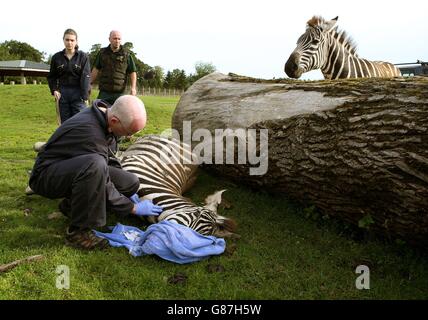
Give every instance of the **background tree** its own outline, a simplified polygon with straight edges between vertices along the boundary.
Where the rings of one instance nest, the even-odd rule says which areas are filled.
[[[124,48],[131,52],[135,55],[136,55],[133,51],[133,47],[134,47],[132,42],[125,42],[123,45]]]
[[[15,40],[11,40],[0,43],[0,60],[27,60],[37,62],[46,62],[44,59],[46,54],[45,52],[41,52],[30,45],[24,42],[20,42]]]
[[[216,71],[217,71],[216,67],[210,62],[204,62],[200,61],[195,64],[195,74],[191,74],[188,78],[188,84],[189,86],[193,84],[194,82],[207,75]]]
[[[95,62],[96,56],[97,56],[101,48],[101,44],[93,44],[90,51],[88,54],[90,61],[91,69]]]
[[[145,63],[137,57],[137,53],[133,50],[134,47],[132,42],[127,42],[123,44],[123,47],[129,51],[136,65],[137,71],[137,80],[138,86],[148,85],[147,84],[147,82],[153,79],[154,75],[154,73],[153,68],[149,65]]]
[[[162,67],[160,66],[156,66],[152,69],[154,70],[149,70],[149,74],[151,71],[152,75],[152,78],[147,80],[150,87],[163,88],[164,86],[164,72]]]
[[[207,75],[216,71],[216,67],[210,62],[204,62],[200,61],[195,64],[196,75],[198,78],[198,79],[206,75]]]
[[[0,44],[0,60],[3,61],[12,60],[16,60],[16,58],[12,56],[9,52],[8,48],[2,44]]]
[[[164,88],[175,89],[185,90],[188,86],[188,79],[184,70],[181,70],[176,68],[176,69],[167,72],[167,74],[164,80]]]
[[[163,87],[168,89],[172,88],[173,84],[172,76],[172,72],[170,71],[168,71],[164,79],[163,83]]]
[[[177,76],[176,84],[175,88],[177,89],[181,89],[182,90],[187,89],[188,85],[188,78],[184,70],[180,70]]]

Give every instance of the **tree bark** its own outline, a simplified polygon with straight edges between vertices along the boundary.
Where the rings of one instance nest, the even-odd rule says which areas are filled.
[[[331,215],[394,238],[400,238],[411,244],[428,245],[428,79],[419,78],[405,79],[359,79],[332,81],[265,80],[215,73],[200,79],[183,95],[174,113],[172,125],[183,137],[183,121],[191,121],[191,131],[206,127],[214,136],[215,129],[268,129],[268,169],[264,175],[249,175],[249,168],[255,164],[236,164],[238,148],[235,144],[235,164],[214,164],[205,166],[220,174],[241,182],[290,197],[306,204],[312,203],[325,214]],[[200,142],[192,140],[192,148]],[[258,142],[257,150],[263,150]]]

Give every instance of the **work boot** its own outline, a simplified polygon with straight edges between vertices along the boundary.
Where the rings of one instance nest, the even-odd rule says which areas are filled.
[[[109,241],[105,239],[96,236],[92,230],[88,229],[77,229],[73,230],[69,227],[66,232],[66,244],[75,248],[86,250],[95,250],[99,249],[101,250],[107,248],[109,245]]]

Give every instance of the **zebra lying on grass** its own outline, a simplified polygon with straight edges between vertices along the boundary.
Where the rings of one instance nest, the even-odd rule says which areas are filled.
[[[163,207],[163,212],[157,217],[148,217],[149,222],[154,223],[164,220],[170,220],[189,227],[204,235],[213,235],[217,237],[240,237],[234,233],[236,225],[233,220],[217,214],[217,208],[221,201],[222,194],[225,190],[219,191],[205,198],[205,206],[198,206],[182,195],[191,187],[196,178],[197,165],[191,163],[187,164],[185,159],[191,159],[191,154],[184,145],[177,141],[154,135],[141,137],[124,152],[119,157],[123,169],[132,172],[138,176],[140,183],[139,195],[141,199],[151,199],[154,203]]]
[[[378,61],[370,61],[365,59],[359,58],[356,52],[356,47],[352,40],[348,37],[344,31],[339,31],[335,25],[339,17],[337,17],[329,21],[324,20],[322,17],[315,16],[307,22],[307,28],[305,33],[298,39],[296,48],[290,56],[285,65],[284,70],[287,75],[292,78],[299,78],[304,73],[312,70],[321,69],[325,79],[377,77],[399,77],[401,74],[397,67],[390,63]]]

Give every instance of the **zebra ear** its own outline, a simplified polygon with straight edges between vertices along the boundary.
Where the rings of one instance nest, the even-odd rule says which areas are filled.
[[[338,20],[338,16],[329,21],[325,21],[322,25],[321,27],[322,31],[327,32],[331,30],[336,24]]]
[[[210,195],[205,198],[205,204],[207,205],[203,206],[208,209],[213,211],[213,212],[217,213],[217,209],[218,205],[222,202],[222,193],[227,190],[225,189],[216,192]]]

